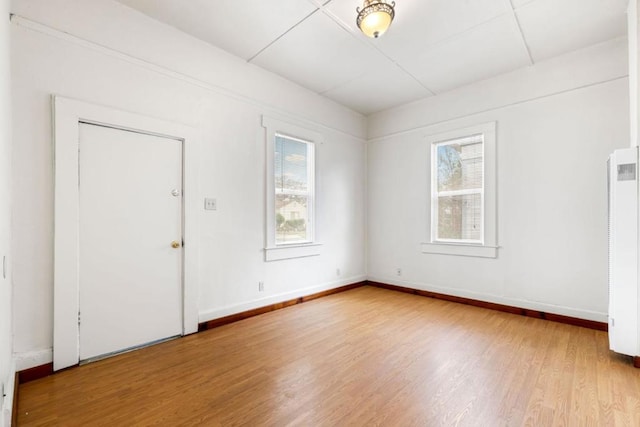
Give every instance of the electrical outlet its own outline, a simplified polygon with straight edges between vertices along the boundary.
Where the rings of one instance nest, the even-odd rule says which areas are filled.
[[[263,281],[259,281],[258,286],[258,288],[259,292],[263,292],[264,290],[264,283]]]
[[[206,198],[204,199],[205,203],[204,206],[205,210],[217,210],[217,202],[215,198]]]
[[[401,276],[402,274],[402,270],[401,268],[397,268],[396,270],[396,274],[397,276]]]
[[[341,271],[340,268],[337,268],[336,271],[336,276],[340,276],[341,275]]]

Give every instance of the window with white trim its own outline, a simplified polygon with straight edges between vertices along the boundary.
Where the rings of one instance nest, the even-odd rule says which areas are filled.
[[[495,258],[497,254],[496,225],[496,165],[495,122],[484,124],[439,134],[428,137],[430,162],[429,227],[429,241],[422,244],[422,252],[431,253]]]
[[[263,116],[262,123],[266,131],[266,214],[265,261],[270,261],[319,255],[321,246],[317,240],[315,184],[316,147],[322,143],[322,135],[304,127],[265,116]]]
[[[275,199],[275,245],[309,243],[313,241],[314,193],[314,146],[312,142],[279,133],[275,134],[274,167]]]
[[[432,181],[432,242],[460,243],[476,243],[481,245],[484,241],[483,230],[484,170],[483,153],[484,137],[481,133],[466,137],[434,143],[432,155],[433,161],[431,181]]]

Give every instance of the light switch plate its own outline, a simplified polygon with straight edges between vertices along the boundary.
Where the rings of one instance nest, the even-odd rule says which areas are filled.
[[[217,210],[217,202],[215,198],[205,198],[205,201],[204,206],[205,210]]]

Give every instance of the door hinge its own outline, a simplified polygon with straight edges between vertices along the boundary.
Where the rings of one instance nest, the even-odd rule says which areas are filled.
[[[80,327],[81,319],[80,312],[78,312],[78,324]]]

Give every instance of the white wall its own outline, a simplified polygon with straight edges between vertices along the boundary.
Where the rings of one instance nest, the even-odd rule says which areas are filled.
[[[199,307],[201,321],[365,279],[364,251],[365,166],[366,156],[364,117],[265,71],[261,70],[116,3],[101,1],[46,0],[14,2],[13,11],[17,15],[12,26],[12,53],[14,132],[14,234],[13,238],[15,298],[15,345],[19,370],[51,361],[52,338],[53,188],[50,94],[57,94],[195,126],[201,135],[200,196],[217,198],[218,211],[200,211],[201,246]],[[318,230],[323,247],[321,256],[267,263],[263,262],[264,235],[265,145],[261,114],[293,118],[299,123],[305,123],[326,135],[326,142],[317,148]],[[258,281],[265,281],[265,292],[258,292]],[[55,28],[82,38],[66,35]]]
[[[638,91],[638,62],[639,58],[638,51],[638,0],[631,0],[628,2],[627,15],[628,52],[629,72],[630,111],[630,146],[638,146],[638,98],[640,94]]]
[[[7,389],[7,394],[12,392],[11,386],[13,369],[12,364],[12,350],[13,344],[11,323],[12,319],[11,273],[8,269],[11,262],[11,151],[11,117],[10,68],[9,64],[10,56],[10,37],[9,0],[0,0],[0,7],[0,381]],[[9,425],[6,418],[9,414],[11,399],[3,399],[0,394],[0,426]],[[7,269],[5,278],[2,271],[2,257],[6,257],[6,263]]]
[[[600,321],[607,320],[607,228],[606,159],[611,150],[629,145],[629,115],[626,46],[624,40],[616,40],[467,87],[440,97],[428,99],[371,117],[368,174],[368,276],[373,280]],[[429,208],[429,155],[425,135],[492,121],[497,121],[498,238],[499,252],[497,260],[421,253],[419,243],[428,241],[427,213]],[[396,268],[402,268],[402,276],[396,276]]]

